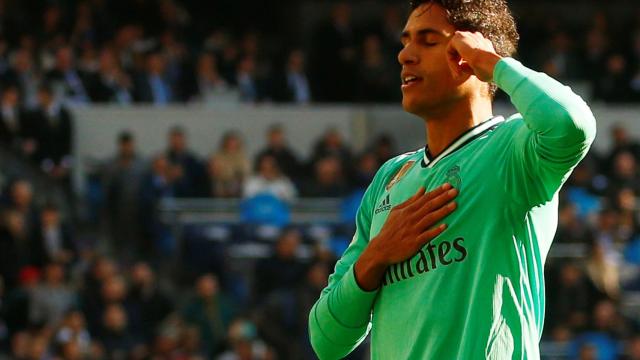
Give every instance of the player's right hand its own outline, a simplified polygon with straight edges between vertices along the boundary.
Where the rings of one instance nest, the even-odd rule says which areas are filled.
[[[453,200],[458,195],[458,191],[449,184],[445,184],[427,193],[422,186],[415,195],[391,209],[387,219],[378,235],[371,240],[355,264],[355,271],[356,279],[361,288],[368,291],[378,288],[387,267],[393,264],[399,263],[415,255],[423,246],[441,233],[447,228],[446,224],[435,225],[456,209],[456,204]]]
[[[368,247],[380,254],[379,261],[387,266],[401,262],[413,256],[427,243],[446,229],[446,224],[433,226],[456,209],[456,204],[453,200],[459,192],[449,184],[445,184],[425,194],[425,189],[421,187],[418,192],[404,202],[391,209],[388,217],[379,234],[371,240]]]

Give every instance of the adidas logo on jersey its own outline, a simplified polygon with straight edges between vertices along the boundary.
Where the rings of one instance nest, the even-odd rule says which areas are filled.
[[[379,205],[375,211],[375,214],[378,214],[385,211],[389,211],[391,208],[389,197],[389,194],[387,194],[380,205]]]

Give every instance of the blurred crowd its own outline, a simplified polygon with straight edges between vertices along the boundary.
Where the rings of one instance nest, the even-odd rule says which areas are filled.
[[[302,198],[345,198],[362,193],[382,163],[397,153],[392,140],[384,135],[373,140],[362,153],[354,153],[337,130],[327,129],[304,157],[289,146],[286,129],[274,123],[265,134],[264,147],[253,157],[245,151],[241,132],[232,131],[220,137],[218,148],[204,158],[191,150],[187,131],[176,124],[158,144],[163,150],[148,158],[138,154],[135,134],[125,131],[116,138],[117,151],[95,169],[97,227],[108,243],[107,252],[80,232],[75,217],[36,191],[31,180],[21,177],[5,179],[0,189],[0,359],[313,359],[306,332],[307,313],[324,286],[340,251],[313,242],[297,227],[279,229],[266,255],[245,263],[230,256],[225,247],[215,244],[206,266],[176,279],[166,254],[176,250],[172,233],[155,211],[162,201],[178,198],[249,199],[266,193],[289,206]],[[386,4],[380,18],[354,22],[350,3],[332,5],[329,18],[314,25],[304,48],[285,40],[286,30],[268,31],[258,20],[266,9],[250,2],[244,14],[237,5],[231,7],[248,19],[228,18],[223,8],[210,19],[199,1],[158,0],[61,2],[0,0],[0,148],[39,168],[69,191],[72,129],[71,107],[95,103],[148,104],[247,102],[397,102],[397,36],[403,25],[403,8]],[[602,154],[594,151],[578,166],[562,191],[558,231],[546,266],[547,298],[543,352],[578,359],[640,359],[640,302],[632,296],[640,290],[640,233],[637,197],[640,190],[640,142],[619,125],[610,132],[612,147]],[[585,27],[573,27],[555,17],[539,18],[533,13],[518,20],[522,32],[521,57],[530,65],[566,81],[587,81],[594,99],[609,102],[636,101],[640,93],[640,14],[628,23],[615,23],[603,12],[597,12]],[[86,201],[69,194],[68,201]],[[360,350],[352,358],[363,358]]]
[[[397,55],[407,4],[387,3],[377,15],[352,14],[361,10],[356,4],[341,2],[331,5],[326,17],[317,16],[313,9],[288,1],[279,6],[268,6],[257,1],[247,1],[243,9],[231,4],[209,4],[196,0],[159,0],[111,1],[97,0],[54,2],[1,0],[0,5],[0,85],[18,89],[21,107],[30,110],[38,105],[37,92],[42,85],[50,87],[57,98],[74,107],[95,103],[131,104],[138,103],[161,105],[173,103],[202,103],[212,105],[223,103],[289,102],[303,104],[311,102],[384,102],[397,103],[400,97]],[[515,6],[522,38],[520,56],[526,64],[565,81],[588,84],[587,96],[595,100],[610,102],[637,102],[640,98],[640,13],[631,7],[626,18],[620,19],[603,11],[597,12],[587,21],[556,11],[552,17],[541,11],[521,11]],[[307,17],[314,14],[312,25],[302,33],[296,17]],[[275,28],[269,24],[279,21],[282,26]]]

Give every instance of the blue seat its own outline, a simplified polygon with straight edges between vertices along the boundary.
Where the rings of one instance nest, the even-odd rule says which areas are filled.
[[[284,227],[290,223],[290,209],[288,204],[274,196],[269,194],[260,194],[242,201],[240,208],[240,213],[241,221],[248,224],[261,225],[267,225],[279,227]]]

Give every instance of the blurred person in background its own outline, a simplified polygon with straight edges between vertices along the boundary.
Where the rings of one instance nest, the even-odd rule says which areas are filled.
[[[137,102],[148,103],[161,106],[170,104],[174,99],[174,95],[171,83],[167,80],[166,65],[166,61],[162,54],[158,52],[151,52],[145,57],[146,67],[142,73],[138,73],[134,80],[134,97]]]
[[[45,75],[45,79],[53,88],[56,94],[60,94],[66,102],[71,105],[85,105],[91,102],[86,88],[85,81],[86,75],[77,70],[75,64],[75,55],[73,49],[65,46],[56,51],[55,67]]]
[[[251,173],[251,164],[246,154],[239,134],[233,130],[223,135],[220,144],[219,149],[211,156],[219,162],[222,171],[219,175],[219,180],[231,184],[236,184],[238,193],[233,196],[241,196],[242,185]]]
[[[555,290],[549,293],[547,307],[547,311],[549,319],[545,327],[546,332],[552,334],[560,328],[567,328],[573,331],[583,330],[587,325],[594,305],[589,298],[591,294],[590,289],[584,274],[579,266],[572,262],[563,262],[554,267],[555,272],[550,277],[549,288]]]
[[[323,135],[314,145],[311,156],[310,165],[311,167],[315,166],[316,162],[329,156],[337,158],[340,162],[341,169],[345,170],[352,164],[352,153],[347,144],[345,144],[343,137],[337,129],[331,128],[326,131]]]
[[[167,294],[160,289],[155,273],[147,263],[143,262],[139,262],[134,264],[131,270],[131,286],[128,297],[132,312],[138,315],[140,328],[138,330],[146,342],[150,342],[155,334],[159,326],[162,322],[173,310],[174,306]]]
[[[33,63],[33,54],[29,49],[23,48],[19,48],[11,54],[12,61],[11,67],[8,71],[4,73],[0,79],[5,86],[14,86],[18,88],[21,95],[23,105],[25,109],[30,110],[34,109],[37,105],[37,91],[40,85],[41,79]]]
[[[256,68],[256,59],[248,55],[243,57],[242,57],[237,66],[236,81],[239,93],[239,101],[245,103],[254,103],[262,99],[263,96],[259,81],[257,77]]]
[[[297,195],[297,191],[294,185],[288,177],[281,172],[277,160],[272,155],[261,155],[256,161],[256,173],[247,179],[244,184],[243,195],[246,199],[261,194],[270,194],[285,202],[293,202]]]
[[[377,159],[375,154],[367,151],[361,154],[356,161],[355,170],[352,179],[352,187],[356,189],[361,189],[364,191],[373,179],[379,167],[378,159]]]
[[[356,82],[357,86],[355,90],[356,101],[366,103],[375,103],[388,102],[394,99],[394,93],[398,90],[393,86],[400,82],[394,75],[393,68],[388,61],[389,57],[384,55],[380,38],[375,34],[369,34],[364,39],[361,52],[362,60],[362,64],[358,69]]]
[[[256,263],[254,273],[254,288],[252,297],[255,303],[261,303],[267,298],[269,294],[276,290],[293,290],[299,285],[304,275],[304,265],[297,255],[300,245],[302,241],[301,234],[297,229],[291,228],[283,230],[276,242],[271,255],[267,258],[261,259]]]
[[[130,331],[128,315],[122,305],[115,303],[106,306],[102,314],[102,325],[98,337],[103,345],[108,359],[126,359],[131,352],[140,344],[140,340]]]
[[[274,125],[270,126],[266,133],[266,146],[258,153],[257,158],[266,155],[274,157],[279,167],[283,173],[295,182],[298,181],[302,174],[301,167],[298,157],[293,149],[288,144],[285,130],[279,123]]]
[[[142,158],[138,155],[136,147],[136,140],[133,134],[128,131],[123,131],[118,135],[116,154],[106,162],[103,168],[103,182],[106,195],[105,197],[106,219],[113,249],[122,252],[124,245],[132,244],[140,250],[141,246],[139,238],[141,234],[137,217],[139,204],[138,200],[145,164]]]
[[[38,127],[39,159],[43,170],[55,179],[61,180],[64,184],[68,185],[69,175],[72,164],[72,155],[71,155],[73,135],[72,122],[72,115],[62,102],[56,100],[52,89],[47,85],[42,85],[38,91],[38,106],[32,114],[34,125]]]
[[[216,276],[212,274],[205,274],[196,279],[195,288],[195,295],[190,299],[181,312],[185,322],[198,328],[201,335],[203,352],[210,358],[221,351],[223,342],[227,334],[227,330],[235,311],[233,305],[226,296],[220,289],[218,280]]]
[[[313,351],[309,345],[309,341],[306,332],[308,321],[308,314],[323,288],[326,286],[329,273],[329,268],[327,264],[322,262],[315,262],[306,268],[304,280],[296,288],[275,290],[265,297],[262,305],[255,309],[254,316],[259,332],[266,342],[273,347],[279,359],[292,359],[313,358]]]
[[[59,328],[55,334],[55,342],[58,346],[63,348],[62,352],[72,352],[82,358],[86,358],[91,354],[92,338],[86,326],[85,318],[81,311],[74,309],[67,312]],[[68,346],[73,349],[64,350]]]
[[[590,301],[606,300],[608,299],[615,300],[619,299],[620,293],[620,280],[619,265],[614,258],[614,254],[607,250],[608,245],[596,241],[592,246],[586,264],[586,272],[592,291],[589,295]]]
[[[224,161],[221,157],[212,156],[208,159],[207,168],[207,175],[206,196],[213,198],[222,198],[237,197],[241,192],[243,184],[235,179],[228,177],[228,171],[224,166]]]
[[[33,235],[32,244],[34,263],[39,266],[49,263],[54,262],[62,265],[69,269],[77,257],[77,247],[70,226],[62,221],[59,209],[53,204],[47,204],[41,210],[39,226],[35,231]]]
[[[619,152],[613,159],[613,166],[612,171],[609,176],[609,183],[606,190],[606,193],[611,196],[619,189],[623,187],[628,187],[637,192],[640,191],[640,176],[638,172],[638,164],[632,153],[625,151],[623,152]]]
[[[144,176],[141,184],[140,201],[138,208],[139,212],[140,225],[142,232],[140,253],[137,256],[147,257],[169,252],[173,246],[173,241],[169,229],[159,220],[157,209],[161,202],[165,199],[175,198],[177,194],[184,193],[184,188],[181,181],[184,175],[184,171],[182,167],[170,162],[165,154],[158,154],[152,159],[151,168]]]
[[[191,100],[196,100],[203,103],[215,102],[218,97],[230,91],[229,85],[219,72],[217,59],[215,54],[207,52],[204,52],[198,57],[195,70],[195,74],[193,76],[191,87]]]
[[[131,104],[133,100],[133,84],[130,77],[121,67],[113,49],[107,47],[100,51],[98,66],[97,72],[88,80],[88,86],[92,101],[98,103],[115,103],[123,105]]]
[[[16,211],[25,223],[24,232],[30,237],[36,227],[40,217],[39,212],[40,212],[33,199],[33,188],[30,181],[23,179],[16,179],[9,187],[8,196],[5,200],[4,209]]]
[[[629,131],[623,124],[615,124],[610,130],[611,146],[609,151],[604,157],[602,166],[605,170],[606,174],[610,176],[613,169],[613,164],[615,163],[617,156],[621,153],[628,152],[633,156],[636,162],[640,161],[640,143],[635,139],[630,136]]]
[[[278,102],[284,102],[298,104],[309,104],[312,100],[312,96],[311,89],[305,66],[305,56],[301,49],[294,49],[289,52],[284,65],[284,69],[278,69],[275,74],[273,81],[272,95],[274,100]]]
[[[190,150],[187,137],[186,130],[179,126],[175,126],[170,129],[168,134],[166,156],[169,161],[176,166],[179,166],[182,170],[182,176],[180,180],[180,191],[174,194],[179,197],[194,197],[199,196],[206,191],[203,190],[205,179],[205,170],[199,158]]]
[[[216,358],[218,360],[274,360],[276,357],[272,350],[259,338],[254,324],[246,319],[238,318],[233,321],[229,327],[228,336],[228,342],[231,348]]]
[[[65,278],[66,276],[64,267],[60,264],[56,263],[50,263],[44,266],[43,282],[32,290],[30,297],[30,322],[37,324],[42,324],[52,328],[61,322],[68,311],[78,304],[79,299],[74,291],[67,282]]]
[[[19,94],[18,89],[14,86],[9,86],[3,89],[0,101],[0,146],[4,146],[6,149],[10,149],[28,156],[31,154],[24,150],[30,150],[24,146],[28,146],[24,143],[30,138],[33,140],[30,132],[33,131],[28,121],[27,115],[19,103]],[[34,147],[32,151],[36,150]]]
[[[0,275],[3,279],[8,289],[11,289],[18,284],[20,270],[26,265],[31,264],[31,245],[29,239],[30,235],[28,231],[24,216],[14,210],[5,210],[0,213]]]
[[[632,101],[631,85],[629,64],[626,58],[621,53],[614,53],[607,57],[603,71],[599,73],[594,85],[594,92],[593,96],[594,100],[601,100],[610,103],[626,103]]]
[[[338,2],[332,6],[330,18],[327,22],[320,24],[313,32],[311,42],[312,51],[310,57],[312,62],[310,68],[312,91],[316,100],[320,102],[349,102],[354,100],[357,71],[357,32],[353,24],[351,16],[351,5],[346,2]]]
[[[30,325],[30,297],[34,290],[39,285],[41,273],[37,268],[31,266],[27,266],[20,269],[15,286],[8,290],[2,304],[2,316],[7,326],[9,336],[15,338],[21,332],[29,329]]]
[[[320,158],[315,162],[313,172],[314,175],[303,187],[302,195],[306,197],[338,197],[345,196],[348,192],[348,186],[344,174],[344,169],[339,158],[332,156],[328,156]]]

